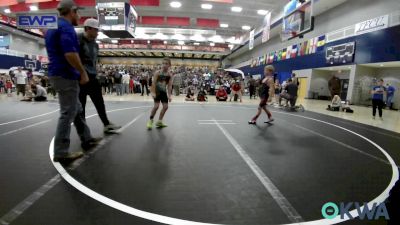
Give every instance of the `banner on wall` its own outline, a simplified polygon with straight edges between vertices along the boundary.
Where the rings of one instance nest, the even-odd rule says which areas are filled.
[[[262,42],[263,43],[267,42],[270,38],[270,34],[271,20],[271,12],[267,12],[269,13],[265,16],[263,24]]]
[[[0,32],[0,48],[4,48],[8,49],[10,45],[10,41],[11,39],[9,34],[8,33],[4,33]]]
[[[252,50],[254,46],[254,39],[255,29],[250,32],[249,43],[249,50]]]
[[[389,15],[385,15],[372,19],[358,23],[355,26],[355,34],[358,35],[375,31],[387,28],[388,27],[389,19]]]

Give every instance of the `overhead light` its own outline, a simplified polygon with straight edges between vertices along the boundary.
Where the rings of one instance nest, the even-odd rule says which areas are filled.
[[[231,11],[236,12],[241,12],[242,10],[242,8],[241,7],[233,6],[235,7],[231,7]]]
[[[172,39],[178,40],[182,40],[181,41],[186,39],[187,38],[183,35],[181,34],[176,34],[172,36]]]
[[[111,42],[115,44],[118,43],[118,40],[111,40]]]
[[[135,43],[134,42],[134,40],[131,40],[131,44]]]
[[[210,43],[210,46],[215,46],[215,43],[211,42],[213,43]]]
[[[267,15],[269,11],[265,10],[257,10],[257,13],[260,15]]]
[[[150,44],[151,43],[149,39],[147,42],[147,44]]]
[[[190,40],[191,40],[199,42],[205,41],[205,37],[203,37],[203,36],[199,34],[196,34],[192,36],[191,35]]]
[[[252,28],[249,26],[245,25],[241,27],[243,28],[241,29],[246,30],[250,30]]]
[[[223,38],[219,35],[216,35],[212,37],[207,40],[217,43],[224,43],[225,42]]]
[[[4,9],[4,12],[8,14],[11,13],[11,10],[7,8],[8,9]]]
[[[178,42],[179,45],[184,45],[186,43],[184,41],[180,40]]]
[[[233,44],[229,44],[228,46],[231,50],[232,48],[233,50],[234,46]]]
[[[220,25],[221,28],[228,28],[230,26],[228,24],[222,23]]]
[[[201,44],[197,42],[194,42],[196,43],[192,43],[197,46]]]
[[[202,4],[201,7],[203,9],[211,9],[214,7],[210,4]]]
[[[170,6],[173,8],[180,8],[182,4],[180,2],[174,1],[172,2],[170,2]]]
[[[102,43],[100,41],[96,41],[97,45],[98,44]]]
[[[38,7],[35,5],[31,5],[30,7],[29,5],[30,11],[38,11]]]
[[[166,44],[169,42],[165,41],[162,43]]]
[[[153,37],[154,39],[158,39],[163,40],[168,39],[168,37],[162,33],[160,32],[156,33]]]

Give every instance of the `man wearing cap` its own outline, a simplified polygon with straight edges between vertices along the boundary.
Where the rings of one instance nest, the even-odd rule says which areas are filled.
[[[53,161],[57,162],[59,161],[72,160],[83,156],[83,151],[73,152],[69,152],[71,124],[73,122],[81,140],[81,145],[84,150],[88,150],[100,142],[101,138],[92,138],[90,130],[81,114],[82,108],[79,98],[79,84],[86,84],[89,80],[87,73],[79,57],[79,42],[75,31],[74,26],[78,25],[79,18],[78,11],[80,8],[71,0],[62,0],[57,7],[60,15],[57,29],[51,29],[46,32],[45,39],[46,47],[49,59],[48,72],[51,84],[59,95],[60,113],[54,143],[54,152]]]
[[[82,62],[89,77],[89,82],[85,84],[80,84],[80,89],[79,98],[83,109],[81,113],[83,118],[85,118],[85,108],[87,96],[89,95],[104,126],[104,134],[110,134],[117,133],[117,130],[122,127],[112,124],[108,119],[106,113],[101,87],[97,79],[97,66],[99,47],[96,41],[98,34],[99,28],[99,24],[98,20],[91,18],[84,21],[84,33],[79,34],[78,38],[80,46],[79,55]]]

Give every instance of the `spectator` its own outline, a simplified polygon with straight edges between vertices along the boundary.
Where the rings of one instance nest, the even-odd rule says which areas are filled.
[[[8,98],[9,97],[13,96],[12,95],[12,88],[13,84],[11,80],[12,79],[7,79],[6,82],[5,86]]]
[[[393,104],[394,94],[396,90],[395,87],[389,84],[386,85],[387,92],[386,103],[386,107],[389,107],[390,110],[398,110],[393,108]]]
[[[372,96],[373,114],[373,119],[375,119],[376,111],[377,107],[378,108],[379,114],[380,119],[383,120],[382,114],[382,109],[384,105],[383,97],[386,90],[385,86],[383,86],[383,79],[380,79],[377,84],[378,85],[374,86],[371,92]]]
[[[296,103],[297,97],[298,87],[296,82],[295,84],[291,78],[290,78],[287,83],[286,87],[284,88],[285,92],[281,93],[279,100],[279,105],[281,105],[281,100],[282,98],[287,100],[288,101],[289,101],[291,109],[292,108],[294,108]]]
[[[113,74],[114,78],[114,82],[117,94],[117,96],[122,96],[123,93],[122,88],[122,77],[121,73],[116,70],[114,70]]]
[[[47,93],[45,89],[45,88],[40,85],[33,84],[29,87],[31,87],[31,90],[34,95],[30,97],[28,97],[22,100],[23,101],[32,101],[32,99],[37,102],[40,102],[47,101]]]
[[[18,69],[16,73],[15,71],[15,75],[17,86],[17,96],[21,92],[24,97],[25,95],[26,83],[27,76],[25,72],[24,71],[23,72],[21,67],[18,67]]]
[[[203,87],[200,87],[200,91],[198,92],[197,101],[202,102],[207,101],[207,98],[206,93]]]
[[[148,79],[147,75],[143,74],[145,75],[142,75],[140,80],[141,88],[141,96],[145,95],[144,94],[144,90],[146,90],[146,94],[148,97],[149,93],[148,83]]]
[[[331,95],[332,100],[335,95],[340,95],[341,88],[340,84],[340,80],[341,79],[337,78],[334,74],[330,80],[329,79],[328,85]]]
[[[332,100],[331,104],[329,105],[328,106],[327,110],[334,111],[339,111],[341,106],[341,100],[339,96],[340,95],[335,95]]]
[[[228,95],[226,91],[223,86],[220,86],[220,87],[216,93],[216,97],[217,101],[227,101]]]
[[[132,94],[134,93],[134,80],[132,76],[129,81],[129,93]]]
[[[230,96],[230,100],[228,101],[231,101],[233,96],[237,95],[237,98],[241,99],[240,100],[241,103],[242,101],[242,92],[240,82],[238,79],[232,86],[232,91]]]
[[[188,87],[187,91],[187,95],[186,96],[185,101],[193,101],[195,100],[194,95],[194,94],[191,87]]]
[[[173,83],[173,88],[175,96],[179,96],[180,94],[180,88],[182,80],[181,75],[182,74],[177,73],[179,74],[175,74],[174,76]]]
[[[123,88],[122,94],[129,94],[129,85],[131,77],[128,73],[126,73],[122,75],[122,82],[123,86],[122,90]]]

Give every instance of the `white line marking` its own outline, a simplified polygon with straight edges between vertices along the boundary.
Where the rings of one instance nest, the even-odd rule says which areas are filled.
[[[273,183],[266,175],[257,165],[235,139],[231,136],[229,132],[218,123],[216,123],[217,126],[229,141],[253,172],[273,198],[281,209],[285,214],[291,222],[303,222],[304,220],[296,210],[279,190]]]
[[[232,120],[198,120],[198,122],[232,122]]]
[[[313,134],[319,136],[337,144],[345,147],[349,149],[364,155],[369,157],[386,164],[389,165],[391,164],[386,160],[380,158],[371,154],[365,152],[361,150],[350,145],[344,143],[335,139],[324,135],[309,129],[296,124],[291,124],[294,126],[300,129],[304,130]]]
[[[223,122],[221,123],[199,123],[199,125],[215,125],[219,124],[226,125],[235,125],[238,123],[227,123]]]
[[[5,133],[0,134],[0,137],[3,136],[9,135],[17,132],[20,131],[30,128],[46,123],[52,121],[50,120],[47,120],[40,122],[26,126],[15,130],[9,131]]]
[[[288,113],[273,111],[274,113],[290,115],[290,116],[299,117],[320,122],[329,125],[336,127],[356,135],[371,143],[383,153],[390,163],[392,168],[392,177],[391,181],[386,189],[377,197],[373,200],[368,203],[368,207],[371,208],[374,203],[382,203],[389,195],[389,191],[392,189],[399,177],[397,167],[394,161],[391,157],[385,150],[375,143],[369,139],[359,134],[345,128],[323,121],[311,118]],[[163,216],[142,211],[116,202],[112,200],[109,200],[116,203],[116,209],[130,214],[136,216],[153,221],[169,224],[188,225],[194,225],[199,223],[188,221],[184,221],[177,219]],[[349,220],[349,218],[342,219],[341,220],[339,216],[331,220],[329,219],[323,219],[305,222],[299,223],[292,223],[290,224],[305,225],[318,225],[335,224],[343,222]],[[349,213],[355,218],[359,216],[357,210],[354,210]],[[254,108],[236,106],[235,108],[240,108],[250,110],[254,110]],[[225,107],[234,108],[231,106],[216,106],[217,107]],[[111,207],[114,207],[107,204],[103,202],[105,204]],[[163,218],[168,219],[172,220],[163,220]],[[79,183],[80,186],[86,187]],[[101,196],[105,198],[104,196],[100,195]],[[77,190],[81,191],[80,189]]]
[[[0,225],[8,225],[14,221],[17,218],[26,210],[57,184],[61,181],[61,173],[59,174],[55,176],[26,198],[6,214],[0,218]],[[132,124],[140,117],[144,115],[144,112],[139,115],[127,124],[120,129],[119,128],[120,133]],[[78,163],[77,160],[71,165],[73,167],[70,169],[74,169],[85,161],[81,158]],[[118,111],[138,108],[138,107],[131,107],[129,108],[119,109],[107,111],[107,113]],[[89,155],[93,154],[101,148],[97,147],[95,149],[89,152]],[[92,118],[98,114],[92,114],[94,115],[87,116],[86,119]],[[54,136],[51,142],[51,146],[54,146]],[[103,141],[101,147],[107,142]],[[113,136],[108,136],[109,141]],[[83,158],[89,158],[86,154]],[[139,107],[140,108],[145,108],[148,106]],[[52,150],[50,154],[54,154]],[[61,172],[66,174],[66,172]]]
[[[47,113],[46,113],[31,117],[18,120],[8,122],[2,123],[0,123],[0,126],[10,124],[19,122],[32,119],[40,117],[54,113],[60,110],[58,109]]]
[[[368,203],[368,207],[372,208],[370,207],[376,202],[379,204],[383,202],[389,194],[389,192],[393,187],[399,176],[396,164],[389,154],[385,150],[375,143],[369,139],[352,131],[347,129],[324,121],[318,120],[311,118],[287,113],[279,112],[274,111],[274,113],[282,114],[286,114],[291,116],[300,117],[307,119],[313,120],[324,123],[328,125],[334,126],[349,132],[358,136],[371,143],[383,153],[390,163],[392,168],[392,178],[390,183],[386,189],[377,197],[373,200]],[[142,218],[167,224],[190,225],[196,225],[200,224],[207,225],[212,225],[212,224],[192,222],[163,216],[142,211],[122,204],[114,201],[110,199],[110,201],[115,203],[119,210]],[[307,225],[319,225],[334,224],[342,222],[349,220],[349,218],[346,218],[342,221],[339,216],[336,218],[331,220],[325,219],[311,221],[307,222],[297,223],[292,223],[290,224]],[[358,217],[358,212],[354,210],[350,212],[354,218]],[[235,108],[240,108],[250,110],[254,110],[253,108],[236,106]],[[93,191],[79,183],[79,187],[86,188],[91,191]],[[53,152],[50,149],[54,144],[50,142],[49,152]],[[232,106],[223,106],[213,105],[216,107],[228,107],[232,108]],[[176,106],[185,106],[183,105],[173,105]],[[148,106],[144,106],[141,108],[150,107]],[[93,195],[98,195],[98,194],[94,192]],[[102,197],[107,199],[105,196],[100,195]],[[132,108],[138,108],[137,106]],[[77,189],[80,191],[82,189]]]

